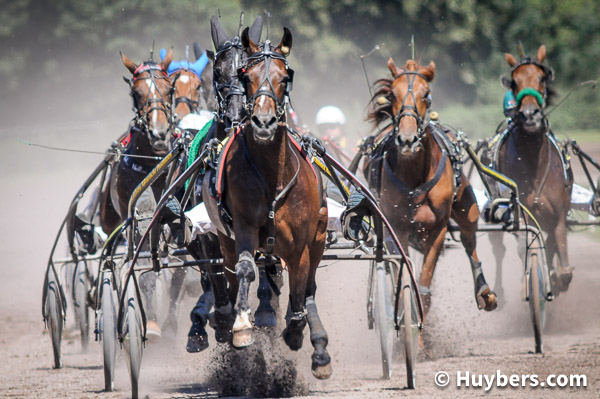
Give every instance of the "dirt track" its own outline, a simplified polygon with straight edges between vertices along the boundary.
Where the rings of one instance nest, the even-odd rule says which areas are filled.
[[[433,376],[439,371],[448,371],[452,377],[458,371],[492,375],[499,369],[504,374],[586,374],[588,387],[584,389],[556,389],[493,388],[486,397],[564,397],[571,394],[592,398],[600,398],[600,309],[595,301],[600,288],[600,271],[596,258],[600,253],[598,241],[583,233],[570,235],[570,258],[576,269],[570,290],[550,304],[543,356],[532,354],[533,340],[526,303],[521,301],[521,264],[515,253],[514,240],[506,239],[510,253],[504,263],[506,303],[502,310],[487,314],[477,311],[472,292],[472,280],[466,255],[459,249],[447,250],[437,267],[433,288],[433,306],[427,328],[428,353],[421,353],[417,367],[417,390],[405,390],[403,358],[397,357],[392,380],[381,380],[380,355],[376,332],[367,330],[365,305],[367,264],[337,263],[319,271],[317,305],[330,338],[329,350],[333,360],[334,375],[327,381],[317,381],[310,374],[310,343],[307,338],[300,353],[291,353],[279,340],[259,335],[254,349],[228,353],[211,342],[211,349],[198,355],[185,353],[185,336],[188,326],[187,312],[191,307],[191,299],[181,308],[179,337],[161,347],[148,347],[142,363],[141,382],[143,394],[153,398],[203,398],[239,394],[245,385],[257,387],[249,393],[292,393],[299,396],[356,397],[448,397],[483,396],[484,390],[451,386],[441,390],[434,385]],[[118,360],[116,392],[103,393],[102,355],[99,345],[93,341],[89,353],[81,354],[78,333],[67,332],[63,342],[63,370],[52,370],[52,350],[41,316],[41,291],[45,266],[54,235],[76,189],[99,160],[100,156],[54,152],[25,146],[12,137],[1,138],[2,202],[3,228],[0,232],[1,255],[0,312],[0,396],[13,398],[50,397],[120,398],[129,396],[128,372],[122,357]],[[25,136],[33,141],[75,148],[102,149],[119,131],[101,132],[92,138],[75,133],[62,137],[43,135]],[[494,268],[488,239],[483,235],[479,241],[479,251],[489,283],[494,284]],[[232,368],[236,367],[237,383],[231,384]],[[264,361],[268,375],[259,366]]]

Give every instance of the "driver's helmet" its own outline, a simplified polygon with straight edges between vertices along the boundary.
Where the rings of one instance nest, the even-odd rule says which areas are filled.
[[[323,107],[318,110],[315,121],[317,126],[328,125],[345,125],[347,119],[341,109],[335,106],[329,105]]]

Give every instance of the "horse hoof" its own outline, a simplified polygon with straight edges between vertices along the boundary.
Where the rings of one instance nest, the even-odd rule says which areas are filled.
[[[302,347],[303,343],[303,339],[304,337],[302,333],[293,333],[287,328],[286,328],[283,333],[283,337],[285,342],[290,349],[294,351],[298,351]]]
[[[252,329],[246,329],[244,330],[238,331],[233,333],[233,340],[232,342],[234,347],[238,348],[242,348],[246,347],[250,345],[254,342],[252,335]]]
[[[311,370],[314,377],[321,380],[328,379],[332,374],[332,369],[331,362],[327,364],[322,366],[317,366],[313,364]]]
[[[272,312],[268,311],[260,311],[262,312],[257,311],[254,316],[255,318],[255,326],[264,327],[273,327],[277,325],[276,313],[273,310]]]
[[[561,283],[561,285],[560,289],[564,292],[568,290],[571,280],[572,282],[573,272],[573,267],[567,266],[569,267],[559,268],[559,275]]]
[[[197,353],[202,351],[208,348],[209,346],[208,338],[207,333],[203,335],[198,335],[188,336],[188,340],[187,342],[186,349],[188,353]]]
[[[148,341],[149,344],[153,344],[159,342],[162,336],[161,328],[160,327],[157,323],[157,322],[152,320],[148,320],[146,326],[146,334]]]
[[[486,287],[477,295],[476,299],[479,310],[483,309],[486,311],[492,311],[497,308],[498,304],[497,297],[495,293]]]
[[[219,343],[226,343],[231,341],[232,339],[232,333],[230,328],[215,328],[215,340]]]

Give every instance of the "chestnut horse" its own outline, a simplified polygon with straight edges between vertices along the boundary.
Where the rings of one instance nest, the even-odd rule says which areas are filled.
[[[494,161],[497,170],[512,179],[518,184],[520,201],[530,209],[546,234],[546,258],[549,262],[552,285],[554,295],[567,290],[572,277],[573,268],[569,265],[567,249],[567,217],[570,207],[570,199],[573,182],[573,175],[562,155],[555,138],[550,129],[545,110],[552,92],[548,86],[553,79],[553,71],[544,64],[546,57],[546,49],[543,44],[538,50],[536,58],[524,57],[518,61],[509,53],[505,54],[506,61],[512,69],[510,79],[502,79],[505,86],[511,90],[516,100],[516,107],[506,131],[501,137]],[[505,250],[501,237],[490,235],[493,244],[497,265],[497,280],[501,281],[501,263]]]
[[[169,77],[172,79],[175,90],[174,102],[175,106],[174,113],[175,122],[177,123],[186,115],[190,113],[197,113],[202,109],[201,102],[205,102],[204,108],[214,112],[216,103],[213,101],[208,101],[204,98],[204,94],[214,97],[212,94],[212,79],[205,76],[206,75],[212,74],[211,60],[208,54],[199,47],[198,43],[194,43],[194,52],[197,59],[193,62],[186,59],[178,61],[171,62],[168,68]],[[161,57],[162,59],[167,50],[161,49]]]
[[[229,312],[235,304],[235,322],[232,329],[234,347],[245,347],[252,343],[251,313],[248,301],[249,286],[256,276],[255,254],[259,251],[268,257],[277,256],[285,262],[289,273],[290,295],[287,317],[287,326],[282,335],[286,343],[292,350],[299,350],[303,343],[303,330],[308,320],[314,352],[312,356],[312,374],[318,378],[328,378],[331,374],[331,360],[326,349],[328,338],[318,315],[315,300],[315,274],[324,251],[327,220],[326,204],[316,173],[289,136],[287,130],[285,101],[291,84],[293,73],[286,60],[292,45],[292,34],[285,27],[283,37],[279,45],[273,47],[269,40],[259,47],[249,36],[247,28],[242,34],[242,44],[248,55],[247,63],[240,71],[245,90],[250,121],[238,129],[230,139],[220,162],[223,176],[222,184],[217,186],[218,201],[210,196],[210,179],[204,179],[203,194],[209,215],[217,227],[224,260],[224,273],[229,283]],[[216,308],[215,318],[227,317],[226,309]],[[224,213],[231,215],[231,224],[222,221],[220,217]],[[215,295],[223,297],[223,293],[215,288]]]
[[[403,68],[398,68],[390,57],[387,65],[392,74],[392,79],[383,78],[376,82],[376,92],[372,100],[368,119],[376,123],[391,118],[391,129],[376,151],[380,156],[378,163],[375,158],[370,158],[365,165],[365,176],[378,194],[381,208],[390,222],[404,247],[410,245],[422,252],[424,257],[419,283],[425,312],[429,309],[431,298],[430,286],[437,261],[443,246],[450,217],[458,224],[462,243],[469,258],[474,280],[475,299],[479,309],[492,310],[497,306],[496,296],[487,285],[476,250],[476,233],[479,211],[471,185],[461,170],[454,173],[449,155],[449,144],[440,127],[428,122],[428,115],[431,98],[429,84],[434,79],[435,65],[432,61],[426,68],[410,59]],[[379,183],[374,184],[376,176],[380,176]],[[459,178],[459,186],[454,182]]]

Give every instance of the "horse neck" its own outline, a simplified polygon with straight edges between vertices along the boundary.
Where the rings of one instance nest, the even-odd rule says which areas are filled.
[[[285,173],[290,167],[291,163],[287,133],[285,125],[279,125],[272,141],[268,143],[257,143],[253,137],[252,129],[248,128],[244,134],[249,154],[254,164],[263,177],[266,183],[270,186],[269,189],[278,190],[282,190],[291,178],[293,172]]]
[[[133,133],[131,138],[131,142],[129,146],[129,152],[131,155],[154,156],[158,156],[153,149],[147,136],[142,130],[138,130]],[[136,163],[144,165],[154,165],[158,162],[156,160],[148,158],[137,158]]]
[[[406,157],[402,156],[396,143],[389,152],[390,156],[390,166],[393,167],[395,175],[408,186],[413,188],[425,183],[427,181],[431,171],[437,167],[437,162],[434,166],[434,158],[432,152],[434,144],[434,139],[428,130],[422,140],[423,148],[415,157]]]
[[[541,162],[546,158],[547,148],[550,144],[545,132],[541,132],[536,134],[527,134],[521,130],[518,124],[513,135],[515,142],[516,151],[519,153],[519,157],[524,161],[536,165]]]

